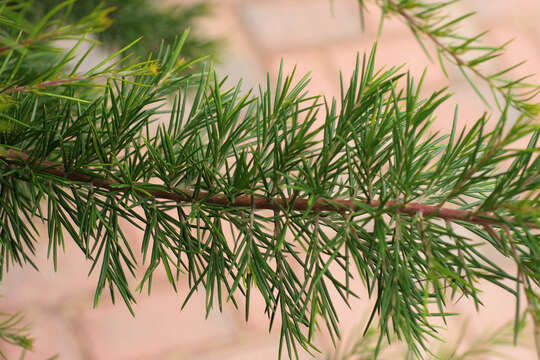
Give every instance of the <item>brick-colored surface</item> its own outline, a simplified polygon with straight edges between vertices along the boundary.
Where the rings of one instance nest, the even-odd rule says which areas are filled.
[[[120,304],[116,306],[102,306],[94,310],[89,308],[82,310],[78,320],[84,337],[88,342],[91,353],[93,359],[125,359],[144,358],[168,349],[180,348],[192,351],[199,349],[201,351],[227,343],[237,333],[235,323],[229,319],[230,311],[222,314],[214,310],[205,320],[204,299],[204,293],[194,294],[184,311],[179,311],[183,301],[183,297],[177,295],[167,287],[163,289],[155,289],[150,296],[140,296],[138,303],[134,308],[135,317],[131,316],[127,309]],[[187,292],[183,289],[183,295]]]
[[[25,359],[48,359],[60,353],[62,359],[79,360],[83,360],[87,359],[83,350],[84,343],[78,339],[80,329],[74,328],[65,310],[61,308],[52,308],[48,309],[34,306],[29,306],[24,308],[24,313],[29,323],[32,335],[35,339],[34,347],[34,351],[26,353]],[[21,354],[22,350],[13,346],[5,346],[2,343],[2,350],[6,352],[7,359],[18,359]]]
[[[59,257],[58,271],[54,272],[51,262],[46,260],[47,242],[45,236],[38,247],[37,261],[40,271],[12,268],[0,285],[0,311],[24,311],[37,342],[35,351],[26,355],[25,360],[44,359],[57,353],[67,360],[133,359],[138,360],[181,360],[185,359],[220,360],[276,359],[279,339],[279,323],[269,334],[263,299],[253,296],[249,323],[244,322],[243,301],[239,301],[239,312],[227,303],[222,314],[214,310],[205,320],[204,293],[197,293],[185,310],[179,310],[187,291],[182,281],[177,295],[173,292],[162,273],[155,277],[153,294],[138,296],[134,319],[120,301],[113,306],[105,293],[98,309],[92,309],[92,300],[96,279],[95,275],[88,276],[89,264],[71,243],[66,244],[66,253]],[[244,89],[264,83],[266,71],[275,82],[280,62],[283,57],[285,73],[297,65],[297,78],[312,70],[310,94],[323,94],[329,97],[339,95],[339,70],[343,72],[345,81],[352,71],[357,53],[369,53],[376,38],[379,11],[371,5],[368,9],[365,32],[361,30],[357,0],[214,0],[214,16],[200,22],[198,31],[226,40],[222,56],[216,67],[221,76],[230,75],[230,85],[242,78]],[[426,58],[409,31],[400,21],[388,19],[378,42],[377,65],[404,65],[416,78],[428,67],[424,88],[425,95],[448,85],[454,97],[440,107],[434,129],[446,133],[450,128],[455,106],[459,103],[460,127],[475,120],[487,109],[457,72],[451,69],[447,80],[437,65]],[[466,23],[466,32],[476,33],[490,28],[489,40],[496,44],[514,38],[505,57],[499,60],[501,68],[527,58],[523,71],[535,73],[540,66],[540,3],[535,0],[471,0],[457,5],[454,11],[477,10],[479,14]],[[449,320],[449,331],[441,336],[454,340],[467,318],[469,323],[465,346],[484,332],[512,319],[514,299],[492,285],[485,284],[483,297],[486,306],[478,313],[464,298],[451,304],[449,310],[463,311],[465,316]],[[342,319],[343,337],[347,339],[356,334],[368,315],[369,306],[372,302],[362,290],[358,281],[360,298],[351,301],[351,310],[338,299],[336,306]],[[317,338],[323,352],[332,352],[331,342],[324,332]],[[513,355],[522,359],[533,359],[533,352],[509,350]],[[5,347],[10,359],[17,359],[18,353],[11,347]],[[136,249],[140,243],[140,232],[131,237]],[[188,0],[166,0],[162,3],[184,2]],[[303,352],[302,359],[312,358]]]
[[[87,276],[91,263],[87,261],[77,246],[67,237],[65,253],[59,249],[57,271],[54,271],[52,256],[48,259],[47,254],[48,240],[44,235],[37,247],[35,262],[40,272],[29,266],[23,268],[17,267],[11,269],[5,279],[0,284],[0,293],[4,295],[1,301],[7,307],[14,308],[22,306],[27,307],[38,306],[49,307],[64,303],[70,299],[85,297],[95,288],[97,279],[95,275]],[[46,234],[45,230],[40,234]]]
[[[336,1],[332,3],[325,0],[313,0],[308,2],[300,0],[293,1],[289,0],[283,1],[258,1],[246,2],[239,6],[240,13],[251,35],[261,47],[269,51],[273,51],[277,49],[288,49],[309,46],[325,46],[330,43],[345,41],[357,37],[360,31],[360,25],[357,5],[351,1]]]

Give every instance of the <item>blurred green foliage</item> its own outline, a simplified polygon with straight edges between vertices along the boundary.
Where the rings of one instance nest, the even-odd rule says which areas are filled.
[[[113,48],[120,48],[142,36],[142,39],[130,50],[142,57],[146,57],[150,52],[156,54],[162,42],[170,43],[187,29],[194,27],[195,21],[210,14],[211,8],[207,1],[202,1],[195,4],[174,4],[166,5],[164,1],[140,0],[107,0],[99,3],[94,0],[74,0],[71,10],[67,15],[69,20],[74,23],[91,13],[98,6],[115,8],[109,15],[113,23],[105,30],[94,35],[107,46]],[[192,31],[185,44],[182,56],[188,59],[192,59],[202,56],[210,55],[215,57],[218,47],[218,41],[206,39],[196,31]],[[37,18],[41,18],[54,7],[64,2],[64,0],[39,0],[34,3],[35,9],[34,13]]]

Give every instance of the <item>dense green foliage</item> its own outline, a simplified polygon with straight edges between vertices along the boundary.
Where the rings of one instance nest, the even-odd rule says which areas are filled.
[[[2,86],[0,121],[5,136],[0,151],[0,275],[14,265],[32,265],[37,234],[34,221],[47,222],[50,254],[54,263],[65,241],[74,241],[99,275],[94,301],[97,306],[105,288],[131,308],[134,290],[151,289],[153,271],[162,266],[174,290],[181,274],[187,274],[190,288],[185,301],[197,290],[205,291],[207,312],[244,296],[246,320],[253,291],[264,297],[270,326],[280,326],[280,351],[297,357],[299,346],[314,351],[313,334],[324,326],[335,340],[340,334],[335,301],[348,302],[357,292],[350,279],[361,278],[371,296],[376,299],[369,325],[380,330],[375,354],[387,336],[406,341],[413,354],[422,357],[437,334],[432,318],[446,317],[446,302],[463,296],[481,304],[478,282],[486,279],[513,294],[517,300],[516,320],[526,308],[538,330],[540,315],[538,287],[540,283],[540,190],[539,127],[532,119],[535,107],[506,87],[495,127],[489,128],[486,114],[461,131],[455,124],[450,134],[440,135],[429,131],[436,109],[450,96],[444,91],[435,91],[427,99],[419,96],[423,80],[416,81],[396,67],[378,71],[374,66],[376,50],[358,58],[356,69],[347,81],[341,78],[341,97],[329,100],[307,93],[308,78],[280,73],[277,83],[268,82],[255,91],[242,93],[239,86],[228,88],[210,67],[194,75],[181,55],[188,34],[158,49],[155,57],[142,62],[129,62],[129,45],[88,71],[81,71],[73,56],[87,34],[108,26],[108,9],[97,9],[75,26],[63,25],[72,3],[65,2],[35,24],[28,20],[28,1],[1,3],[0,81]],[[517,272],[508,273],[484,254],[480,245],[489,246],[516,263]],[[119,223],[123,218],[145,233],[140,244],[132,243]],[[81,38],[67,53],[51,46],[52,39]],[[146,269],[137,289],[130,288],[128,279],[140,265]],[[517,120],[508,117],[510,107],[523,111]],[[153,124],[166,107],[169,121]],[[527,147],[517,150],[513,144],[526,138]],[[382,5],[408,11],[389,0]],[[142,252],[143,264],[137,263],[135,252]],[[225,227],[230,228],[233,238],[227,239]],[[163,101],[172,96],[172,105]]]

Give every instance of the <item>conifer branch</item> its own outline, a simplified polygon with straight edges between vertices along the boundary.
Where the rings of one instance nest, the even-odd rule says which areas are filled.
[[[492,74],[488,74],[478,69],[478,66],[500,57],[504,51],[509,42],[499,46],[493,46],[483,43],[485,32],[472,36],[459,32],[459,25],[475,13],[471,12],[453,18],[447,13],[443,13],[446,9],[460,0],[426,2],[422,1],[416,2],[405,0],[375,0],[376,4],[382,9],[381,28],[385,15],[390,14],[395,14],[402,18],[429,57],[431,58],[430,54],[422,39],[422,35],[435,45],[438,59],[442,70],[448,76],[444,59],[456,66],[469,84],[487,106],[491,105],[470,75],[473,74],[488,85],[491,91],[493,101],[501,112],[504,106],[501,102],[502,98],[510,98],[513,107],[529,117],[537,115],[540,110],[540,104],[536,98],[540,91],[540,85],[527,82],[531,75],[515,78],[509,76],[511,72],[523,64],[523,62],[507,67]],[[468,54],[472,55],[471,60],[466,60],[464,56]],[[366,0],[359,0],[361,7]]]
[[[537,297],[524,271],[521,267],[521,264],[519,260],[519,256],[510,228],[504,224],[503,229],[509,244],[513,257],[516,262],[518,277],[523,286],[528,306],[527,310],[532,320],[534,331],[533,329],[533,334],[537,353],[540,358],[540,321],[538,309],[538,304],[536,304]]]
[[[457,53],[453,51],[446,45],[440,41],[438,37],[431,32],[427,31],[425,33],[428,38],[440,49],[446,54],[452,58],[460,66],[469,67],[467,61],[463,60]],[[417,31],[424,32],[422,27],[413,16],[407,12],[404,8],[399,6],[394,0],[386,0],[397,12],[399,14],[405,19],[407,24],[414,28]],[[489,83],[492,84],[492,82],[489,78],[474,67],[470,67],[470,70],[480,78]]]
[[[13,45],[9,45],[1,46],[0,49],[0,54],[6,52],[16,49],[18,46],[25,47],[29,46],[30,45],[41,43],[45,41],[57,38],[59,34],[55,32],[52,32],[52,33],[40,36],[40,37],[25,40],[19,43]]]
[[[23,92],[32,91],[42,88],[62,85],[75,82],[88,80],[90,77],[86,77],[76,76],[78,77],[73,77],[48,81],[36,84],[32,86],[24,86],[9,88],[3,91],[4,94],[19,92]]]
[[[294,81],[295,71],[286,76],[282,66],[274,86],[268,77],[265,85],[244,94],[240,85],[227,89],[211,67],[198,74],[185,73],[190,64],[180,60],[186,33],[170,46],[160,46],[156,59],[129,65],[117,59],[131,44],[81,75],[88,87],[73,82],[77,69],[67,69],[74,48],[57,64],[32,72],[37,62],[27,56],[36,49],[0,53],[6,65],[0,73],[3,84],[14,84],[0,109],[0,278],[14,265],[32,264],[38,234],[33,219],[45,221],[54,264],[68,233],[99,274],[93,303],[97,305],[105,288],[119,295],[130,310],[135,300],[128,277],[136,274],[139,250],[146,270],[136,290],[151,286],[154,271],[161,266],[175,291],[181,274],[187,274],[189,288],[185,303],[201,288],[206,292],[206,312],[228,300],[237,307],[237,296],[245,297],[247,305],[254,291],[264,299],[270,326],[281,317],[280,349],[298,358],[297,346],[313,351],[313,332],[324,324],[334,340],[340,336],[334,293],[346,303],[356,293],[351,280],[359,278],[375,301],[368,326],[376,322],[381,332],[376,354],[383,337],[394,332],[420,357],[429,346],[427,338],[438,336],[430,317],[446,317],[445,303],[455,296],[467,296],[480,306],[478,281],[487,280],[519,298],[519,287],[527,282],[531,311],[540,312],[535,291],[540,282],[539,211],[540,128],[530,122],[530,112],[509,125],[508,110],[517,100],[508,94],[495,127],[488,130],[488,116],[482,116],[467,129],[457,130],[457,114],[450,134],[442,136],[429,130],[437,109],[450,95],[438,90],[425,99],[420,96],[423,77],[419,82],[395,68],[376,70],[374,49],[358,61],[348,83],[341,78],[341,97],[329,101],[319,96],[310,97],[306,91],[308,75]],[[22,27],[20,17],[7,12],[16,25],[7,44],[38,36],[42,28],[62,28],[51,13],[49,26]],[[485,243],[516,263],[521,272],[517,277],[500,267],[478,248]],[[124,232],[121,219],[144,231],[140,244],[134,244]],[[163,99],[174,93],[168,120],[151,131],[151,125],[164,110]],[[515,149],[513,143],[528,138],[527,147]],[[30,89],[51,87],[45,96]],[[106,79],[99,84],[91,81],[98,75]],[[49,46],[43,46],[46,56],[53,52]],[[229,223],[231,236],[222,227]]]
[[[249,208],[262,210],[262,209],[278,211],[285,209],[290,211],[329,212],[337,212],[343,214],[360,211],[367,206],[374,208],[380,208],[382,202],[378,200],[364,201],[349,199],[319,199],[312,202],[308,199],[290,197],[285,199],[276,197],[270,198],[253,195],[237,195],[232,199],[222,195],[212,195],[207,192],[184,188],[167,191],[150,189],[138,192],[143,196],[150,196],[156,199],[171,200],[178,203],[201,201],[210,204]],[[414,217],[421,214],[426,217],[443,219],[449,221],[463,221],[486,226],[493,225],[507,228],[507,224],[526,227],[533,229],[540,229],[539,225],[532,223],[522,223],[511,217],[501,218],[488,213],[444,207],[413,202],[404,203],[397,200],[389,200],[384,202],[384,207]],[[127,187],[134,189],[142,187],[142,183],[125,184],[76,171],[66,170],[63,165],[49,161],[35,161],[27,154],[18,150],[8,149],[5,154],[0,154],[0,159],[9,164],[24,167],[29,165],[40,171],[60,178],[89,184],[115,192],[125,192]]]

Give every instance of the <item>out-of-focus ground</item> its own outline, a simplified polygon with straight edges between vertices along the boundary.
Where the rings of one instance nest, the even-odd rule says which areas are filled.
[[[72,244],[67,243],[65,254],[59,258],[57,273],[53,271],[52,262],[46,260],[47,240],[43,236],[37,256],[38,273],[28,266],[24,269],[12,268],[0,286],[0,311],[23,311],[36,339],[35,350],[24,359],[44,359],[58,353],[66,360],[190,359],[207,360],[228,360],[277,359],[279,332],[278,326],[269,334],[263,303],[259,297],[253,297],[249,323],[245,323],[243,311],[236,311],[231,304],[226,304],[221,315],[217,310],[204,319],[204,292],[197,293],[183,311],[179,310],[188,290],[184,278],[180,283],[178,294],[174,293],[163,275],[154,280],[151,296],[144,293],[138,296],[134,319],[120,300],[114,306],[106,295],[96,310],[92,308],[93,291],[97,280],[96,274],[87,276],[90,265]],[[229,74],[231,84],[241,78],[246,89],[264,81],[267,71],[274,80],[282,57],[287,71],[296,65],[298,75],[312,71],[311,92],[334,96],[339,95],[338,71],[342,70],[345,78],[351,74],[357,53],[369,52],[376,37],[379,15],[378,9],[370,8],[367,14],[365,31],[361,30],[358,6],[354,0],[215,0],[214,15],[200,23],[198,31],[227,40],[218,69],[221,75]],[[499,63],[501,68],[526,59],[522,73],[536,73],[540,67],[540,2],[532,0],[469,0],[456,11],[478,10],[479,14],[466,22],[470,35],[490,28],[489,40],[495,45],[514,38],[505,57]],[[450,70],[450,79],[446,79],[437,64],[431,63],[406,27],[398,21],[391,20],[386,23],[378,43],[377,64],[390,66],[404,63],[414,76],[420,76],[425,67],[429,66],[425,82],[425,93],[447,86],[456,95],[440,108],[434,128],[444,131],[449,128],[456,103],[460,104],[460,125],[474,120],[487,109],[463,78],[454,70]],[[485,285],[482,297],[486,306],[477,313],[472,305],[464,301],[450,304],[449,310],[463,312],[462,316],[448,321],[449,333],[442,332],[441,337],[452,340],[461,332],[464,321],[468,322],[463,348],[482,335],[513,319],[514,298],[490,285]],[[360,290],[361,299],[352,301],[352,310],[336,300],[345,339],[352,337],[368,316],[370,302]],[[331,341],[324,335],[320,335],[318,341],[324,353],[317,357],[323,359],[332,349]],[[523,360],[535,358],[533,350],[511,350],[506,353]],[[19,352],[7,346],[8,359],[18,359]],[[133,234],[133,244],[141,242],[140,234]],[[529,333],[525,333],[525,342],[532,349]],[[46,235],[46,225],[40,225],[41,232]],[[302,359],[311,359],[310,355],[302,354]],[[531,81],[540,81],[536,75]]]

